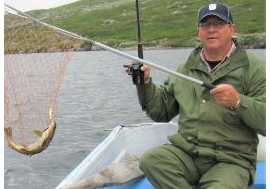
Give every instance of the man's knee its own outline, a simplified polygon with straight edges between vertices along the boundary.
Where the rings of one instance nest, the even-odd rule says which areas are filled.
[[[250,177],[249,171],[239,166],[231,164],[223,163],[218,163],[218,164],[214,166],[207,172],[201,177],[200,183],[201,189],[214,189],[218,188],[223,189],[246,189],[248,186],[249,181]]]
[[[155,148],[150,149],[143,154],[140,158],[140,166],[139,164],[140,169],[144,172],[147,172],[147,170],[151,170],[152,169],[154,165],[156,165],[158,160],[163,153],[160,153],[160,151],[159,147],[155,147]]]

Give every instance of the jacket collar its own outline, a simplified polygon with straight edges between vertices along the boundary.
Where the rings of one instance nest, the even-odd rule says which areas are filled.
[[[231,72],[230,71],[235,69],[246,65],[249,64],[249,61],[245,50],[243,44],[236,39],[234,37],[233,42],[235,43],[236,47],[236,48],[229,58],[224,62],[226,62],[224,66],[225,67],[226,65],[227,71],[227,72]],[[203,47],[202,46],[198,46],[200,47],[195,48],[189,57],[185,65],[185,68],[190,70],[195,69],[200,70],[204,72],[209,75],[211,75],[210,74],[206,67],[203,63],[200,57],[200,53]]]

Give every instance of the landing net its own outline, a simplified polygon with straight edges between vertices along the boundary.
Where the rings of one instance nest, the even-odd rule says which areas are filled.
[[[78,48],[82,41],[69,37],[28,18],[13,10],[5,6],[4,21],[4,110],[4,127],[12,129],[12,138],[16,144],[25,145],[31,144],[38,140],[40,136],[38,136],[33,132],[37,130],[41,132],[47,128],[55,118],[57,107],[57,98],[61,82],[68,62],[71,58],[75,49]]]

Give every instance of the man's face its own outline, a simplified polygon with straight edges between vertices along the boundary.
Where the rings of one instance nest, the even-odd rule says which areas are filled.
[[[235,33],[235,25],[233,24],[229,24],[218,17],[216,16],[209,16],[202,20],[202,21],[199,25],[197,32],[199,38],[205,50],[214,51],[223,49],[229,47],[231,44],[231,39]]]

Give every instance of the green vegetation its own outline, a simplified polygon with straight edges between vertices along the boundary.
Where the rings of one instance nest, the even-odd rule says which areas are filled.
[[[43,21],[83,36],[106,44],[118,48],[132,47],[136,48],[137,38],[136,13],[135,10],[135,0],[82,0],[77,2],[52,9],[31,11],[29,14]],[[198,8],[204,5],[208,1],[204,0],[140,0],[140,11],[142,39],[145,46],[178,47],[194,47],[198,42],[196,35],[197,24],[196,21]],[[237,25],[237,36],[244,41],[247,47],[258,48],[266,48],[266,0],[225,0],[221,2],[227,3],[230,6],[234,16],[234,20]]]

